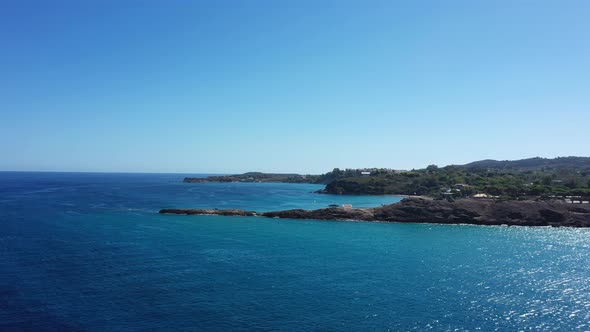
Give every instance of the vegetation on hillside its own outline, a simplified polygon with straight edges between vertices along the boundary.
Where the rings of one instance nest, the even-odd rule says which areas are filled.
[[[449,166],[440,168],[435,165],[431,165],[424,169],[401,172],[393,172],[386,170],[374,171],[368,176],[357,175],[347,176],[355,173],[351,170],[341,171],[337,169],[329,173],[344,174],[328,184],[323,192],[337,194],[391,194],[424,195],[435,197],[465,197],[477,194],[485,194],[507,198],[539,197],[546,198],[553,196],[590,196],[590,158],[582,158],[576,157],[571,159],[572,163],[567,162],[568,158],[547,159],[537,158],[526,160],[527,163],[486,161],[459,166]],[[560,163],[547,162],[556,160]],[[538,161],[535,166],[534,160]]]

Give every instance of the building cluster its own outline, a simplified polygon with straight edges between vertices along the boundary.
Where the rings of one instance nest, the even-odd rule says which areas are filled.
[[[362,168],[364,169],[359,169],[356,171],[360,171],[361,176],[367,176],[383,174],[398,174],[406,171],[402,170],[399,170],[387,168]]]
[[[564,198],[564,202],[570,204],[590,204],[590,201],[586,200],[581,196],[567,196]]]
[[[465,184],[459,183],[461,184],[456,184],[451,188],[443,188],[442,191],[442,196],[447,198],[464,197],[466,196],[462,194],[462,190],[467,189],[465,188],[471,187],[467,184]],[[470,197],[477,199],[492,199],[499,198],[499,196],[496,196],[485,193],[477,193],[473,195]]]

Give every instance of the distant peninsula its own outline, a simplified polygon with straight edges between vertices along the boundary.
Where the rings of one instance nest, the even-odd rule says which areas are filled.
[[[283,174],[278,173],[249,172],[242,174],[230,175],[210,176],[202,178],[196,177],[188,177],[184,178],[183,182],[188,183],[224,182],[264,182],[287,183],[316,183],[320,176],[316,175]]]
[[[590,227],[590,205],[569,204],[562,201],[501,201],[470,199],[460,199],[452,201],[423,198],[406,198],[400,202],[373,208],[358,209],[335,207],[313,210],[306,210],[300,209],[258,213],[254,211],[206,209],[162,209],[158,213],[166,214],[241,216],[257,216],[271,218],[305,219],[324,220],[343,220],[418,223],[494,225],[523,226],[582,227]]]
[[[345,195],[416,195],[448,200],[466,198],[471,198],[502,200],[546,200],[559,199],[576,203],[588,202],[590,195],[590,157],[562,157],[551,159],[537,157],[512,161],[483,160],[461,165],[453,165],[442,167],[431,165],[423,169],[399,170],[380,168],[348,169],[342,170],[337,168],[324,174],[318,175],[281,174],[251,172],[235,175],[213,176],[202,178],[185,178],[183,182],[190,183],[215,182],[273,182],[321,184],[326,186],[318,193]]]

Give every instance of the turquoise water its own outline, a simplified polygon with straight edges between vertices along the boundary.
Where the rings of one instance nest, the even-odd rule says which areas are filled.
[[[395,197],[353,197],[312,194],[318,186],[291,184],[178,184],[183,175],[18,173],[0,173],[0,331],[82,331],[303,330],[502,330],[590,330],[590,230],[571,229],[304,221],[258,218],[157,215],[160,207],[213,207],[264,210],[323,207],[332,203],[374,206],[399,200]]]

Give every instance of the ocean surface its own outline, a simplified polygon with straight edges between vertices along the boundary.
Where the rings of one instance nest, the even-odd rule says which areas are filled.
[[[333,203],[369,207],[398,201],[400,197],[334,196],[311,193],[322,186],[302,184],[222,183],[182,184],[183,174],[17,173],[0,171],[0,331],[306,331],[396,331],[400,330],[473,331],[559,331],[590,330],[590,230],[582,229],[312,221],[210,216],[157,215],[159,208],[174,207],[240,208],[262,211],[296,208],[321,208]]]

